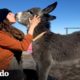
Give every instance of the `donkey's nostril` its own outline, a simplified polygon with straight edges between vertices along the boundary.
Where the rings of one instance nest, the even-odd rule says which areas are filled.
[[[16,20],[18,20],[18,13],[16,13],[15,16]]]
[[[15,15],[16,18],[17,14],[17,12]]]

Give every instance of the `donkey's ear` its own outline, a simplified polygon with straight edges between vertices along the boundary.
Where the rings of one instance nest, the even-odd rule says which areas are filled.
[[[44,15],[43,19],[45,16],[46,20],[49,20],[47,21],[52,20],[56,19],[56,16],[51,15],[47,14],[44,14]]]
[[[57,4],[57,2],[56,2],[52,4],[42,10],[44,14],[47,14],[51,12],[56,8]]]
[[[52,20],[56,19],[56,16],[50,16],[49,15],[48,20]]]

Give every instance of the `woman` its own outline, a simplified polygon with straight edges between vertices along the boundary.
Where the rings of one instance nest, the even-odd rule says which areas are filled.
[[[23,51],[27,50],[27,49],[30,44],[32,40],[34,28],[37,26],[40,21],[40,20],[39,16],[35,16],[31,21],[29,18],[30,26],[29,24],[30,28],[27,35],[23,36],[25,35],[20,31],[17,29],[13,27],[12,28],[12,24],[16,22],[15,16],[9,9],[3,8],[4,9],[0,9],[0,70],[14,70],[19,69],[19,65],[18,65],[14,56],[15,52],[18,51]],[[18,52],[17,55],[19,54]]]

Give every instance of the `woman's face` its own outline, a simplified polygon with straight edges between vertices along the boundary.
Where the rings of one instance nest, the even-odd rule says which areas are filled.
[[[16,15],[11,12],[9,12],[6,18],[10,21],[8,22],[15,23],[16,21],[15,16]]]

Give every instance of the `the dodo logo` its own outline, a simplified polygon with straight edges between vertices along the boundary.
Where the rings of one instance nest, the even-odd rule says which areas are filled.
[[[0,77],[8,77],[9,76],[9,72],[4,72],[6,71],[2,70],[0,72]]]

